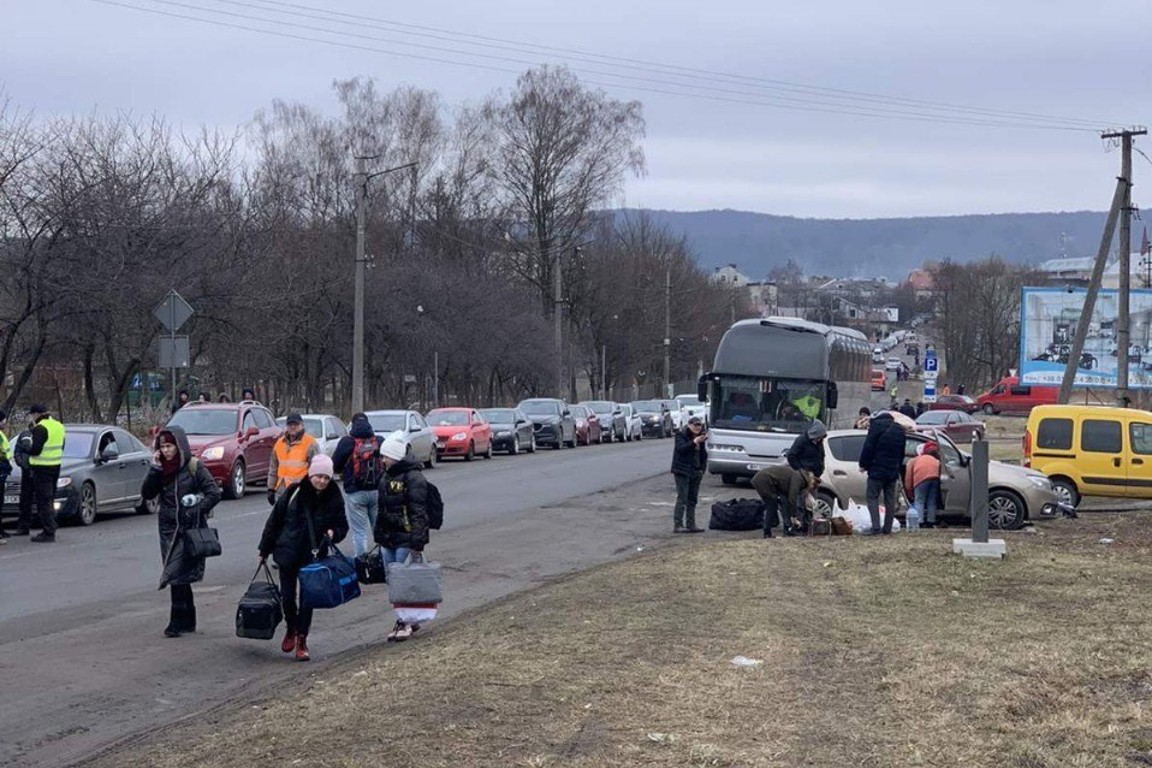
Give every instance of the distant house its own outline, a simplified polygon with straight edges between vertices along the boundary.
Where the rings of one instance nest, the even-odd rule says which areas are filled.
[[[777,284],[773,281],[760,281],[748,282],[746,286],[749,292],[750,304],[753,310],[761,317],[768,317],[776,315],[779,307],[779,296]]]
[[[1071,258],[1065,257],[1063,258],[1051,259],[1041,263],[1037,269],[1043,276],[1046,281],[1053,283],[1082,286],[1086,286],[1090,280],[1095,261],[1094,257]]]
[[[915,269],[909,273],[906,283],[912,287],[916,298],[921,299],[928,298],[935,294],[936,288],[932,272],[926,269]]]
[[[735,264],[729,264],[723,267],[717,267],[709,279],[713,284],[725,285],[735,287],[742,287],[749,284],[750,278],[745,275],[738,270]]]

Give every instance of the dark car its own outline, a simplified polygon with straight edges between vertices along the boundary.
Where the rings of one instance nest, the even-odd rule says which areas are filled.
[[[223,490],[225,498],[234,499],[242,497],[249,482],[264,483],[275,443],[282,431],[275,423],[272,413],[260,403],[253,401],[244,401],[237,403],[189,403],[170,417],[168,424],[181,426],[185,430],[193,453],[197,455]]]
[[[522,450],[530,453],[535,452],[536,446],[533,423],[520,408],[491,408],[481,410],[481,413],[491,426],[493,450],[506,451],[509,455],[516,455]]]
[[[605,441],[610,442],[614,441],[623,442],[628,438],[628,424],[619,404],[611,401],[602,400],[582,401],[580,404],[595,412],[599,420],[602,430],[605,434]]]
[[[972,414],[980,410],[980,406],[973,397],[965,395],[949,394],[947,395],[939,395],[934,403],[928,404],[928,410],[957,410]]]
[[[956,443],[970,443],[975,439],[982,439],[986,431],[985,424],[962,411],[937,410],[924,412],[916,420],[917,430],[923,432],[943,432]]]
[[[577,441],[579,445],[590,445],[594,443],[602,443],[606,441],[606,434],[601,425],[597,414],[588,407],[579,404],[570,406],[570,410],[576,423]]]
[[[640,418],[641,432],[644,437],[657,437],[661,438],[673,436],[674,428],[670,411],[663,401],[657,400],[647,400],[631,402],[633,409]]]
[[[135,511],[142,514],[154,513],[159,505],[157,500],[146,503],[141,500],[140,490],[152,460],[152,452],[133,435],[117,427],[87,424],[67,424],[63,459],[54,502],[57,519],[62,523],[73,522],[83,525],[91,525],[100,513],[119,511]],[[4,517],[18,517],[21,474],[17,466],[5,485]]]
[[[556,449],[562,446],[576,447],[576,434],[575,421],[566,402],[555,398],[531,398],[520,402],[518,408],[532,420],[534,428],[534,435],[537,445],[549,445]]]

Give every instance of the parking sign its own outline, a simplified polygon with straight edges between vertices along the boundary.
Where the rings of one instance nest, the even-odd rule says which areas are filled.
[[[938,372],[938,359],[934,356],[929,356],[924,359],[924,372]]]

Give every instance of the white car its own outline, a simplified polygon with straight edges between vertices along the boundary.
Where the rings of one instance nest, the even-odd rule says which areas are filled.
[[[708,403],[700,401],[696,393],[682,394],[674,396],[674,400],[678,403],[681,416],[681,424],[686,424],[689,419],[694,416],[698,416],[707,422]]]
[[[347,429],[337,416],[329,414],[302,414],[305,431],[318,441],[321,452],[331,457],[335,450],[340,438],[348,435]],[[282,428],[286,426],[286,416],[275,419],[277,425]]]
[[[686,423],[687,419],[683,415],[679,401],[674,399],[662,401],[669,410],[672,421],[672,426],[674,431],[679,431]]]
[[[627,426],[626,431],[626,440],[629,441],[635,440],[639,441],[643,438],[642,429],[642,420],[640,415],[627,403],[621,403],[619,406],[624,417]]]

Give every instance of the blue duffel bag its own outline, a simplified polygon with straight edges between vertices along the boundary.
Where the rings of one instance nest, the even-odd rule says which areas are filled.
[[[361,591],[353,559],[343,555],[334,543],[329,543],[332,552],[323,558],[319,557],[320,548],[317,544],[311,514],[306,512],[305,516],[307,520],[312,548],[313,562],[301,568],[298,573],[298,578],[301,607],[317,609],[335,608],[360,596]],[[324,536],[324,542],[328,542],[328,537]]]

